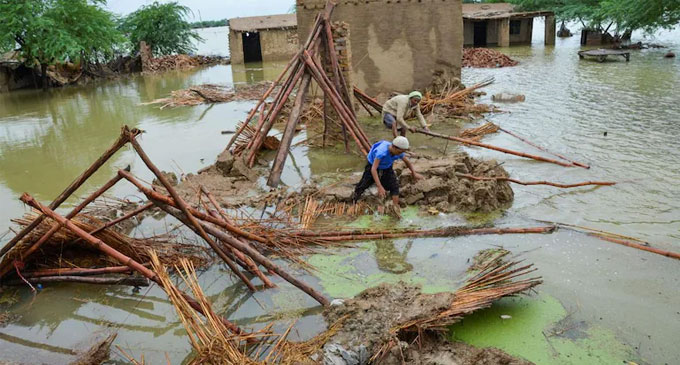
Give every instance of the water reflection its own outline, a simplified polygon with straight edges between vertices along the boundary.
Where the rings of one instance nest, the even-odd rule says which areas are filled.
[[[411,249],[414,240],[408,240],[404,248],[400,252],[395,246],[395,240],[382,240],[375,242],[376,247],[375,258],[379,269],[383,271],[395,274],[402,274],[410,271],[414,268],[407,260],[408,254]]]

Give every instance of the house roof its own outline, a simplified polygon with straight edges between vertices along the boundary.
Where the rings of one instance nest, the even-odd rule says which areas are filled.
[[[484,20],[487,19],[513,18],[530,17],[537,17],[555,14],[551,11],[540,11],[520,12],[516,12],[514,4],[506,3],[465,3],[462,10],[464,19]]]
[[[297,19],[296,14],[280,14],[278,15],[260,16],[250,17],[246,17],[229,19],[229,26],[231,30],[243,32],[254,31],[268,29],[278,29],[293,28],[297,27]]]

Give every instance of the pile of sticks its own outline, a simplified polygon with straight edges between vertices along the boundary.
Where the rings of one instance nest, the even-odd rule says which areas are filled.
[[[462,65],[463,67],[484,68],[494,68],[515,66],[519,63],[506,55],[498,51],[487,48],[464,48],[463,52]]]
[[[294,56],[282,72],[248,115],[227,146],[228,151],[238,139],[241,133],[254,119],[255,115],[259,112],[253,136],[245,147],[235,148],[233,153],[242,155],[248,166],[252,167],[265,138],[272,128],[293,91],[297,88],[294,102],[283,131],[281,142],[267,184],[272,187],[278,186],[282,170],[288,155],[291,143],[306,102],[307,93],[312,79],[316,82],[337,115],[344,132],[349,133],[361,152],[366,155],[371,147],[370,141],[359,124],[353,109],[345,81],[339,66],[331,29],[331,17],[335,4],[329,0],[324,11],[318,14],[311,31],[301,50]],[[273,101],[265,111],[266,101],[275,87],[282,81],[285,75],[287,75]],[[319,59],[323,53],[333,76],[327,76]],[[324,134],[328,132],[327,127]],[[346,146],[348,142],[345,138]]]

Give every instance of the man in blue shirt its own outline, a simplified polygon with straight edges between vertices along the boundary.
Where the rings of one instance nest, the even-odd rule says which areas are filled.
[[[355,202],[359,199],[365,190],[375,183],[378,188],[378,194],[381,198],[385,198],[388,189],[395,208],[399,212],[399,183],[392,166],[395,161],[402,159],[417,181],[423,177],[415,171],[413,165],[403,154],[409,149],[409,142],[407,138],[400,135],[394,139],[392,143],[382,140],[373,145],[367,156],[367,163],[362,178],[356,186],[352,199]]]

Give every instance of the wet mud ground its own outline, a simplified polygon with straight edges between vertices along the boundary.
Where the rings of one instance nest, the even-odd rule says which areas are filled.
[[[500,106],[512,113],[489,116],[492,121],[579,160],[592,162],[592,170],[565,169],[476,149],[463,149],[475,157],[501,160],[511,176],[523,180],[580,181],[594,179],[622,181],[617,187],[565,189],[513,186],[515,200],[508,210],[483,214],[421,215],[418,209],[407,209],[401,222],[384,216],[364,216],[350,222],[322,220],[318,223],[369,227],[414,226],[430,227],[490,223],[500,227],[539,225],[534,219],[545,219],[594,227],[646,239],[664,249],[680,251],[679,193],[677,185],[680,134],[673,124],[678,112],[680,62],[661,58],[665,50],[636,51],[630,63],[591,63],[577,61],[578,39],[558,40],[557,47],[544,48],[538,38],[532,47],[514,47],[503,51],[521,62],[516,68],[495,70],[464,70],[464,82],[472,82],[494,74],[497,82],[486,89],[489,95],[501,91],[527,94],[525,103]],[[606,242],[567,229],[548,235],[488,236],[367,242],[306,258],[319,269],[312,275],[299,272],[305,280],[332,297],[348,297],[382,282],[404,281],[421,284],[427,293],[455,289],[471,258],[481,249],[503,247],[536,264],[545,282],[530,296],[503,300],[494,307],[474,314],[453,327],[450,336],[476,346],[495,346],[533,362],[566,364],[635,362],[655,364],[674,363],[680,356],[675,340],[680,329],[678,261]],[[194,172],[210,164],[227,142],[220,131],[230,129],[252,104],[244,102],[162,111],[137,104],[167,95],[169,91],[219,79],[232,82],[231,67],[222,66],[185,74],[124,80],[86,87],[53,91],[47,105],[42,95],[29,92],[1,96],[0,185],[3,224],[25,209],[15,201],[22,191],[29,191],[45,202],[51,199],[114,139],[122,121],[149,131],[141,140],[148,153],[162,169],[182,173]],[[25,288],[0,293],[0,314],[7,312],[12,316],[0,326],[0,352],[5,362],[62,364],[74,360],[73,350],[86,350],[94,339],[115,330],[119,333],[115,343],[138,358],[143,354],[150,363],[183,362],[190,350],[184,331],[164,293],[156,287],[141,290],[64,284],[46,286],[35,297]],[[261,327],[273,320],[281,331],[296,322],[292,338],[308,339],[325,326],[319,308],[312,299],[282,282],[279,288],[251,294],[242,285],[233,283],[224,269],[216,265],[201,273],[201,284],[219,312],[245,326]],[[361,170],[363,163],[353,157],[299,147],[294,150],[297,168],[288,164],[282,180],[291,187],[313,177]],[[150,177],[129,151],[125,151],[97,175],[91,189],[107,180],[116,169],[132,163],[133,172],[150,181]],[[143,236],[166,230],[175,222],[148,216],[133,234]],[[503,135],[486,136],[484,142],[516,149],[529,148]],[[453,151],[456,147],[418,136],[412,143],[423,148]],[[120,186],[115,195],[135,199],[140,195],[131,188]],[[678,54],[677,37],[663,37]],[[250,75],[266,75],[263,68],[253,70]],[[381,132],[376,120],[367,129]],[[114,353],[112,361],[122,363],[122,357]],[[192,146],[178,154],[178,146]]]

